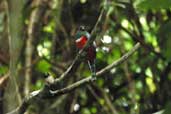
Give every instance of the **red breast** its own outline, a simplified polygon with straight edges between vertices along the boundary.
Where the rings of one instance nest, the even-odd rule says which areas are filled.
[[[82,37],[78,39],[75,41],[76,43],[77,48],[82,49],[85,45],[87,43],[87,39],[86,36],[82,36]]]

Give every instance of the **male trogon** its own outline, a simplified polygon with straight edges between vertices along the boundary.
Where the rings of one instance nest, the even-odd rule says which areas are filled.
[[[89,47],[85,50],[86,52],[85,58],[87,61],[90,69],[92,73],[93,79],[97,79],[95,78],[96,74],[96,68],[95,64],[96,56],[96,46],[94,41],[93,43],[89,45]],[[76,34],[76,45],[78,49],[82,49],[85,45],[87,42],[91,37],[90,33],[87,31],[86,31],[84,26],[80,26],[79,29]]]

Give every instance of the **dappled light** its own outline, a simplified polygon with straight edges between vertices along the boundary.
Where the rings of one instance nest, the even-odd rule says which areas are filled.
[[[0,114],[171,114],[171,106],[170,102],[171,94],[171,5],[171,0],[79,0],[0,0]]]

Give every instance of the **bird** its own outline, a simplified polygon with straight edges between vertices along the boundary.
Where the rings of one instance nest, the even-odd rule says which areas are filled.
[[[87,49],[84,51],[86,52],[85,55],[85,59],[88,63],[89,68],[92,74],[92,80],[96,80],[96,45],[94,41],[93,43],[89,45]],[[79,50],[83,49],[86,44],[91,37],[90,33],[87,31],[86,30],[85,26],[80,26],[78,30],[79,31],[77,31],[75,36],[76,40],[75,39],[76,46]]]

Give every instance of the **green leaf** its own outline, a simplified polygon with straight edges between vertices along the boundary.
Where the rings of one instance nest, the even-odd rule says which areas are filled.
[[[41,89],[42,88],[44,84],[43,80],[39,80],[36,82],[35,89],[36,90]]]
[[[151,93],[154,93],[156,91],[156,87],[155,83],[154,83],[152,78],[150,77],[146,77],[146,83]]]
[[[49,33],[53,33],[54,31],[53,32],[55,24],[52,20],[47,26],[43,27],[43,31]]]
[[[39,61],[36,67],[37,70],[43,73],[48,72],[51,66],[51,64],[50,64],[44,60],[40,60],[42,61]]]
[[[0,66],[0,76],[6,73],[7,73],[8,69],[8,67],[4,66]]]
[[[84,108],[83,110],[82,108],[81,114],[91,114],[90,110],[88,108]]]
[[[97,82],[97,83],[101,88],[104,84],[104,80],[102,79],[98,79]]]
[[[138,8],[140,8],[142,10],[148,10],[152,9],[157,10],[170,8],[171,6],[171,0],[145,0],[143,1],[138,4]]]
[[[168,103],[165,110],[163,114],[171,114],[171,103]]]
[[[97,113],[97,111],[96,107],[92,107],[91,110],[92,113],[95,114]]]
[[[99,101],[101,105],[104,105],[105,103],[104,99],[100,99]]]

